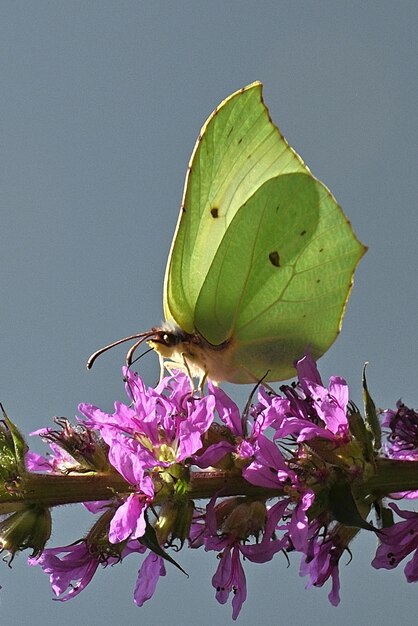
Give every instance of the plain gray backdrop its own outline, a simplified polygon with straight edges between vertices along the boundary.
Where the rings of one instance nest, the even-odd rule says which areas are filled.
[[[334,373],[348,378],[353,401],[361,403],[361,368],[369,360],[368,382],[378,407],[393,407],[398,398],[417,405],[417,283],[418,127],[417,123],[418,11],[417,1],[340,2],[222,1],[4,1],[0,1],[0,258],[0,400],[25,433],[50,423],[54,415],[74,416],[79,401],[89,401],[111,411],[113,401],[126,399],[120,373],[125,346],[102,357],[91,372],[85,370],[86,357],[103,344],[159,323],[162,318],[162,284],[167,255],[176,222],[187,163],[199,129],[214,107],[233,91],[259,78],[264,84],[264,95],[273,120],[315,173],[331,189],[369,251],[360,264],[341,336],[319,364],[324,380]],[[99,573],[86,591],[70,603],[54,603],[46,574],[26,567],[24,553],[1,572],[1,619],[10,624],[125,624],[195,623],[203,626],[230,622],[231,607],[217,605],[210,581],[217,564],[213,554],[182,552],[177,558],[190,574],[189,579],[170,566],[153,599],[141,610],[131,601],[139,561],[132,560]],[[370,566],[376,539],[365,533],[352,546],[353,560],[342,558],[342,600],[338,609],[328,605],[327,588],[305,591],[295,558],[289,568],[281,555],[265,566],[247,566],[248,596],[239,624],[320,624],[409,623],[417,618],[418,588],[405,582],[402,572],[373,571]],[[90,516],[75,506],[58,510],[52,546],[78,539],[91,522]],[[143,358],[139,371],[151,385],[159,373],[155,355]],[[243,405],[249,388],[231,391]]]

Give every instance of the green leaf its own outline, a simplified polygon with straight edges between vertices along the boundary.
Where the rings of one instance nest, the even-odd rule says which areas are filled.
[[[162,548],[158,542],[157,536],[155,530],[151,524],[146,519],[146,528],[145,532],[143,536],[139,538],[139,542],[150,550],[157,555],[161,557],[172,564],[188,577],[187,572],[183,568]]]
[[[366,425],[372,435],[374,447],[375,450],[380,450],[382,442],[381,439],[381,429],[374,402],[369,393],[366,380],[366,368],[367,364],[365,364],[363,370],[362,382],[363,384],[363,395]]]
[[[349,483],[345,481],[338,481],[329,489],[329,504],[331,512],[335,520],[347,526],[366,529],[374,531],[376,529],[364,519],[360,513],[356,500],[355,500]]]
[[[374,439],[369,427],[365,422],[357,407],[351,405],[347,414],[350,432],[356,441],[360,443],[364,460],[370,463],[374,466],[375,461],[374,446]]]
[[[18,475],[26,472],[25,465],[25,455],[28,448],[26,443],[21,433],[7,415],[1,403],[0,404],[0,410],[3,415],[3,423],[0,427],[0,461],[1,473],[4,479],[7,479],[8,473],[14,480]]]

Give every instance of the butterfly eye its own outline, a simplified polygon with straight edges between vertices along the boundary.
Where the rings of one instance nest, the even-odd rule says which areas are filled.
[[[166,346],[171,347],[177,344],[178,342],[178,337],[173,333],[165,333],[162,338],[163,342]]]

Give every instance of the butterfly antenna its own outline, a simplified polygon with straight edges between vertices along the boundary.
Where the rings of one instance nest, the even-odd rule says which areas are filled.
[[[140,338],[129,350],[126,356],[126,363],[127,367],[131,367],[134,361],[133,360],[133,356],[136,351],[141,344],[152,335],[148,333],[147,335]],[[140,358],[149,352],[150,352],[154,349],[152,348],[148,350],[143,354],[138,357],[138,359]],[[152,333],[153,336],[156,333]]]
[[[91,369],[94,363],[99,356],[105,352],[123,343],[131,340],[141,338],[135,344],[129,351],[127,355],[127,364],[130,365],[129,357],[131,358],[133,353],[142,342],[155,335],[156,331],[157,330],[153,329],[144,333],[138,333],[124,338],[114,342],[98,350],[91,355],[87,361],[86,365],[87,369]]]
[[[150,347],[152,348],[149,348],[144,352],[138,356],[132,361],[131,365],[135,364],[141,358],[150,352],[153,352],[154,350],[154,348]]]

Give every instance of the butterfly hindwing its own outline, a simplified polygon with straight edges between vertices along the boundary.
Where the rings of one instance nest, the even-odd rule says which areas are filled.
[[[303,173],[278,176],[264,183],[238,212],[220,244],[200,293],[195,312],[195,328],[214,346],[231,339],[234,347],[232,366],[242,364],[259,379],[269,372],[272,379],[283,378],[292,375],[294,362],[308,349],[316,359],[323,354],[336,337],[351,283],[353,264],[357,263],[362,253],[362,247],[356,239],[349,236],[351,229],[343,213],[328,190],[312,176]]]

